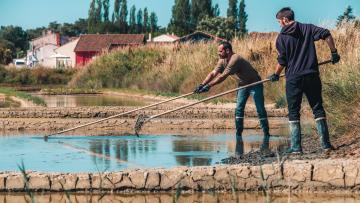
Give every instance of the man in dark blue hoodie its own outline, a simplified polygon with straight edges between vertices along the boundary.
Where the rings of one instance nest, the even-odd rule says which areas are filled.
[[[295,21],[294,14],[291,8],[287,7],[280,10],[276,15],[276,17],[282,29],[276,41],[276,46],[278,53],[278,64],[275,73],[268,78],[272,81],[278,81],[281,72],[285,67],[286,83],[286,96],[288,105],[291,145],[288,152],[294,154],[302,153],[301,139],[300,112],[303,93],[305,94],[312,109],[315,118],[317,129],[319,135],[322,148],[326,151],[333,149],[330,141],[325,111],[323,107],[322,92],[322,87],[319,75],[319,70],[315,44],[314,42],[321,39],[326,41],[330,49],[333,64],[339,62],[340,57],[335,46],[334,41],[329,30],[315,26],[311,24],[303,24]]]

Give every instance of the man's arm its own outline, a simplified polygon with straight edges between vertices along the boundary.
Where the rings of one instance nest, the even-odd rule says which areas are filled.
[[[340,60],[340,55],[339,55],[335,46],[335,45],[332,35],[330,34],[329,36],[325,38],[326,43],[327,42],[329,49],[330,47],[331,53],[331,60],[333,64],[338,63]]]
[[[279,64],[277,64],[275,72],[276,75],[280,75],[283,70],[285,67]]]
[[[219,73],[219,71],[217,67],[216,69],[215,69],[209,73],[202,83],[198,86],[195,88],[194,93],[198,93],[198,94],[202,92],[203,87],[207,86],[208,89],[210,89],[210,86],[207,84],[210,83]]]
[[[208,84],[209,83],[219,74],[219,71],[215,70],[213,70],[213,71],[209,73],[202,83],[204,85]]]
[[[209,74],[207,78],[203,81],[206,84],[200,88],[202,89],[197,90],[199,91],[194,91],[197,93],[201,93],[208,92],[212,86],[216,85],[220,83],[226,79],[230,74],[228,71],[223,72],[219,77],[215,77],[221,72],[214,70],[213,72]]]
[[[278,63],[276,67],[275,73],[269,76],[268,79],[273,82],[278,81],[280,77],[280,75],[283,70],[287,65],[287,61],[286,52],[282,42],[279,37],[278,37],[276,41],[276,47],[278,52],[278,56],[277,59]]]
[[[209,86],[211,87],[216,85],[224,81],[229,75],[229,73],[224,73],[222,74],[214,80],[208,83]]]
[[[285,67],[281,65],[278,63],[276,67],[275,73],[268,77],[269,80],[273,82],[278,81],[280,79],[280,75],[283,70]]]
[[[325,39],[326,43],[327,41],[328,46],[330,49],[332,53],[337,51],[335,45],[332,35],[330,35],[326,38]]]

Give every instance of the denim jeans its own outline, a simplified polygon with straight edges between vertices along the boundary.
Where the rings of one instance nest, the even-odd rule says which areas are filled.
[[[247,101],[250,95],[253,97],[260,122],[261,126],[263,129],[265,135],[268,135],[269,127],[268,128],[267,113],[264,104],[263,84],[258,85],[238,90],[237,95],[237,102],[235,111],[236,133],[237,136],[241,136],[243,129],[243,124],[244,112],[246,104]]]
[[[238,118],[244,118],[244,112],[246,104],[247,101],[250,95],[253,97],[255,104],[258,116],[260,120],[263,119],[267,119],[267,113],[265,108],[264,103],[263,84],[259,84],[259,85],[238,90],[237,95],[237,102],[235,112],[235,117]]]

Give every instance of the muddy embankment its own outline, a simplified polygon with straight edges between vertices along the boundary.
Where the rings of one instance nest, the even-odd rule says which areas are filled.
[[[84,124],[111,116],[129,111],[138,107],[88,107],[66,108],[51,108],[37,107],[35,108],[27,108],[5,109],[0,109],[0,129],[6,132],[13,132],[17,131],[28,132],[53,132]],[[204,130],[235,129],[234,118],[234,108],[211,107],[201,106],[177,111],[152,120],[145,124],[142,132],[146,133],[167,132],[173,132],[181,130]],[[134,123],[139,114],[150,115],[155,115],[174,108],[173,106],[166,106],[139,111],[83,128],[78,131],[89,135],[133,132]],[[283,109],[269,109],[268,113],[270,121],[270,128],[275,129],[281,127],[286,121],[287,110]],[[250,108],[246,112],[247,119],[245,121],[245,128],[254,129],[260,128],[255,109]]]
[[[234,190],[243,191],[256,191],[264,189],[268,190],[285,191],[327,191],[336,190],[359,191],[360,185],[360,162],[357,160],[346,160],[335,159],[331,160],[289,161],[258,166],[240,165],[217,166],[201,167],[179,167],[171,169],[132,169],[121,171],[105,173],[48,173],[28,172],[28,189],[32,191],[128,191],[166,191],[175,190],[179,188],[183,191],[230,191]],[[5,172],[0,173],[0,191],[25,191],[25,186],[24,179],[21,173]]]

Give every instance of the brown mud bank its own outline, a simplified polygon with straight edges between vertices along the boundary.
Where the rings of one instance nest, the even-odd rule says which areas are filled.
[[[135,169],[112,172],[98,173],[53,173],[27,172],[28,180],[26,185],[22,173],[8,172],[0,172],[0,191],[7,192],[21,192],[25,191],[25,184],[30,191],[49,191],[53,192],[64,191],[70,192],[97,191],[141,192],[146,191],[170,191],[180,189],[184,191],[259,191],[263,190],[272,191],[308,191],[306,192],[339,190],[346,191],[359,191],[360,187],[360,159],[349,160],[339,159],[334,159],[330,160],[315,160],[307,161],[301,160],[280,162],[276,163],[257,166],[252,166],[244,164],[236,165],[222,165],[203,167],[180,167],[169,169]]]
[[[129,111],[137,107],[91,107],[69,108],[39,108],[26,108],[4,109],[0,109],[0,130],[7,131],[34,132],[39,131],[43,133],[48,132],[54,132],[73,127],[104,118]],[[235,129],[234,118],[234,109],[230,108],[202,107],[197,108],[190,108],[172,113],[164,116],[160,118],[154,119],[144,125],[142,133],[154,133],[158,132],[169,133],[175,133],[182,130],[206,130]],[[155,115],[174,108],[170,106],[155,108],[132,113],[121,117],[112,119],[77,130],[77,132],[83,132],[87,135],[114,134],[133,133],[136,119],[139,114],[150,115]],[[268,111],[271,129],[280,129],[286,122],[287,111],[283,109],[273,109]],[[260,126],[256,116],[257,114],[255,110],[250,108],[246,113],[245,127],[249,129],[258,129]]]
[[[145,124],[140,134],[177,134],[200,135],[204,135],[215,134],[219,132],[229,131],[230,133],[234,133],[235,125],[233,119],[155,119]],[[1,134],[12,133],[10,134],[40,133],[42,134],[55,132],[88,123],[98,119],[83,119],[73,118],[69,119],[53,118],[4,118],[0,120],[0,128],[3,132]],[[82,128],[75,131],[69,132],[64,134],[98,135],[113,135],[134,134],[134,125],[136,121],[135,119],[115,119],[117,118]],[[286,119],[278,118],[271,118],[270,121],[271,132],[277,133],[284,130],[283,128],[286,123]],[[245,121],[245,129],[258,129],[260,128],[258,120],[254,118],[250,118]]]

